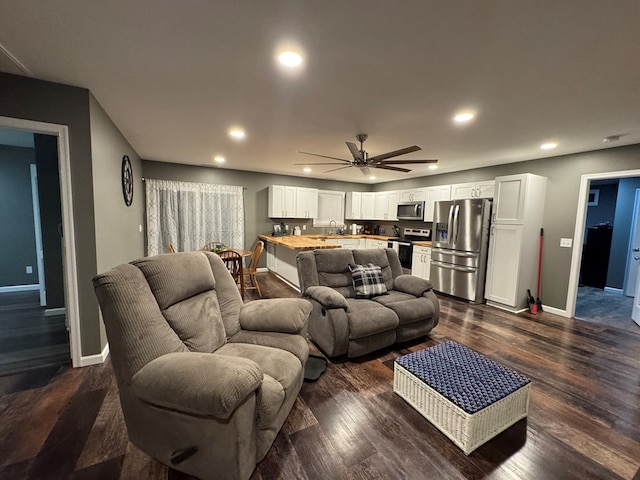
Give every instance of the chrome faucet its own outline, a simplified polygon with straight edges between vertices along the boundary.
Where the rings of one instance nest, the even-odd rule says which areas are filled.
[[[335,228],[337,227],[337,223],[335,220],[331,220],[329,223],[329,234],[331,235],[335,233]],[[333,228],[332,226],[333,224]]]

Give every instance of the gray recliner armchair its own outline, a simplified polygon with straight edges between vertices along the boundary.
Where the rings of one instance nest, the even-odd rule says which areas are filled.
[[[330,357],[345,355],[350,358],[357,357],[394,344],[415,339],[424,336],[439,323],[439,304],[430,282],[418,277],[404,274],[396,251],[392,249],[346,249],[336,248],[300,252],[297,256],[297,266],[302,296],[312,301],[313,309],[309,318],[309,336]],[[350,265],[369,265],[380,267],[380,283],[384,285],[385,294],[372,296],[368,298],[358,298]]]
[[[309,353],[306,338],[307,320],[312,306],[304,299],[279,299],[259,300],[243,304],[235,282],[218,256],[209,252],[200,251],[160,255],[118,266],[94,278],[93,282],[102,312],[129,439],[150,456],[171,467],[200,478],[249,479],[258,461],[264,458],[290,411],[303,383],[305,363]]]

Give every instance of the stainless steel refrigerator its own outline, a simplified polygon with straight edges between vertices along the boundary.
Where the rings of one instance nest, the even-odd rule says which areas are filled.
[[[468,199],[466,200],[441,201],[435,202],[433,227],[432,254],[430,277],[434,290],[467,300],[473,303],[482,303],[484,299],[484,292],[491,211],[491,201],[487,199]]]

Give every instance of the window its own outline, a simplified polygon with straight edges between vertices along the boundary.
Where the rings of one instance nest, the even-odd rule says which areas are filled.
[[[344,225],[344,208],[345,192],[337,191],[330,191],[318,190],[318,217],[313,219],[313,227],[324,227],[333,226],[332,220],[334,221],[336,226]]]

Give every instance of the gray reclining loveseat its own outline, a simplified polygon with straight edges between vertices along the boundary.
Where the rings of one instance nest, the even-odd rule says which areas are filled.
[[[429,282],[418,277],[404,274],[396,252],[392,249],[320,249],[298,253],[297,266],[301,292],[304,297],[311,301],[313,308],[309,318],[308,333],[313,340],[329,358],[346,354],[351,359],[394,344],[418,338],[427,334],[438,323],[439,315],[438,300]],[[364,284],[377,274],[365,271],[368,264],[379,266],[380,281],[371,285],[354,285],[354,276],[361,277],[359,267],[365,267]]]

